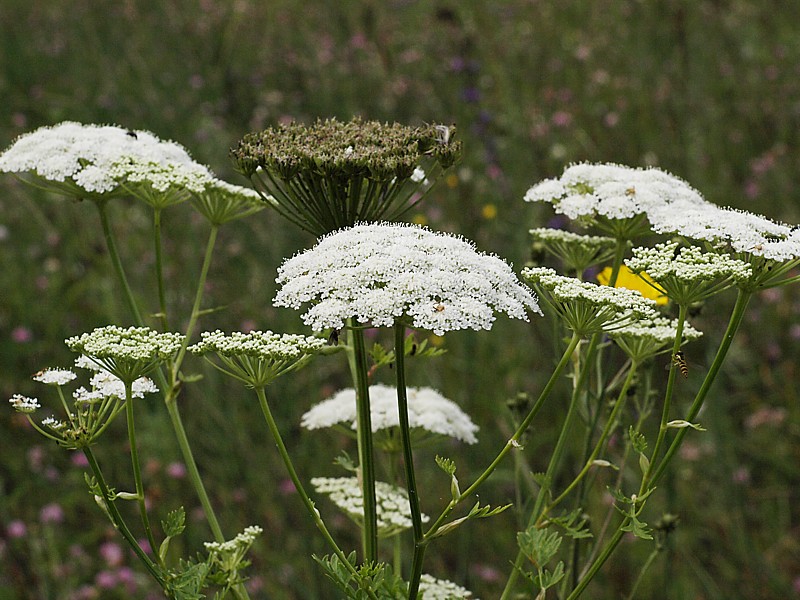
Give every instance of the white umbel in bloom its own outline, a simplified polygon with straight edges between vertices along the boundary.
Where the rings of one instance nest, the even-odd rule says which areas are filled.
[[[64,385],[75,379],[78,376],[72,371],[67,369],[47,368],[35,374],[32,378],[35,381],[49,385]]]
[[[30,173],[51,184],[56,190],[78,196],[113,194],[122,191],[121,184],[132,185],[146,183],[155,190],[162,191],[174,186],[200,192],[213,177],[205,167],[193,161],[185,148],[174,142],[164,141],[147,131],[132,131],[109,125],[86,125],[74,122],[64,122],[51,127],[43,127],[19,137],[0,157],[0,172]]]
[[[479,600],[473,597],[472,592],[450,581],[435,578],[427,574],[422,574],[420,579],[419,590],[419,597],[423,600],[441,600],[468,599]]]
[[[525,195],[525,202],[551,202],[555,211],[572,219],[603,217],[607,219],[629,219],[641,214],[647,214],[652,207],[661,206],[681,207],[708,204],[699,193],[683,180],[657,168],[638,169],[610,163],[602,164],[580,163],[567,167],[560,178],[544,180],[530,188]]]
[[[395,320],[405,316],[410,318],[414,327],[431,330],[438,335],[461,329],[490,329],[495,318],[495,312],[503,312],[514,318],[528,320],[526,310],[540,312],[535,296],[525,285],[521,284],[509,265],[498,257],[477,252],[473,244],[461,238],[428,230],[414,225],[379,223],[344,229],[321,238],[316,246],[289,259],[279,269],[277,281],[281,285],[273,304],[297,309],[308,302],[313,305],[303,315],[303,321],[317,331],[332,328],[342,328],[349,317],[376,326],[392,326]]]
[[[445,398],[437,391],[429,387],[417,388],[409,387],[407,391],[409,425],[412,430],[419,429],[434,434],[449,436],[471,444],[478,442],[475,433],[479,427],[453,402]],[[302,416],[301,425],[307,429],[311,430],[343,424],[349,426],[355,431],[357,426],[356,397],[354,388],[348,388],[338,392],[328,399],[314,406]],[[397,392],[395,387],[378,384],[369,387],[372,433],[385,429],[399,427]]]
[[[38,399],[28,397],[18,394],[14,394],[9,400],[9,402],[16,411],[21,413],[28,414],[32,413],[41,408]]]
[[[379,537],[389,537],[412,527],[409,498],[405,490],[385,482],[376,482],[375,488],[377,507],[378,533]],[[311,478],[311,483],[317,492],[328,495],[332,501],[352,519],[360,525],[363,521],[363,498],[360,484],[357,477],[323,478]],[[430,518],[423,514],[421,522],[428,522]]]

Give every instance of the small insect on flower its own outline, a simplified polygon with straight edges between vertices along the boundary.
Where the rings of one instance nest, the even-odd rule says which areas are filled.
[[[672,359],[673,364],[679,369],[681,374],[684,378],[688,378],[689,370],[688,364],[685,355],[682,351],[677,351],[679,352],[674,353]]]
[[[634,186],[627,188],[625,191],[625,195],[631,197],[629,196],[633,196],[636,194],[636,190]]]
[[[338,346],[339,340],[340,330],[333,328],[328,338],[328,346]]]
[[[451,132],[449,127],[444,125],[435,125],[434,128],[437,132],[437,139],[441,144],[445,145],[449,143]]]
[[[138,137],[135,131],[129,129],[126,131],[126,135],[133,138],[134,139],[138,139]]]
[[[438,313],[442,312],[445,310],[445,306],[443,304],[439,303],[434,306],[434,311]]]

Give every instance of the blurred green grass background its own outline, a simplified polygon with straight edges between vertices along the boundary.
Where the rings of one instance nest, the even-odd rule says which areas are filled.
[[[179,141],[223,178],[242,185],[226,154],[243,134],[289,119],[327,117],[456,123],[465,158],[413,216],[434,228],[462,234],[521,267],[529,257],[528,229],[550,220],[544,210],[521,202],[526,188],[577,160],[659,166],[686,179],[712,201],[799,223],[800,4],[729,0],[521,1],[262,2],[201,0],[90,2],[4,0],[0,10],[0,146],[24,132],[64,120],[117,124]],[[709,432],[693,438],[664,494],[682,525],[640,590],[640,598],[784,598],[800,596],[799,490],[800,422],[795,384],[800,340],[800,295],[791,287],[758,298],[702,420]],[[39,369],[72,361],[61,339],[100,324],[129,322],[116,293],[96,214],[87,205],[45,195],[5,175],[0,180],[0,396],[45,394],[28,377]],[[117,538],[101,521],[71,455],[44,444],[7,409],[0,412],[0,598],[144,598],[153,588],[140,579],[110,582],[101,575],[119,567],[104,551]],[[296,509],[251,397],[206,371],[205,385],[189,388],[180,400],[201,467],[229,535],[252,523],[266,529],[254,550],[254,598],[302,599],[336,597],[307,556],[325,551],[304,514]],[[462,404],[481,426],[481,442],[475,448],[441,447],[420,452],[419,463],[432,468],[435,452],[453,454],[464,474],[479,468],[500,447],[507,424],[503,402],[520,390],[538,391],[551,366],[552,322],[540,318],[525,330],[501,320],[490,333],[448,335],[445,359],[411,367],[411,384],[431,384]],[[267,211],[222,230],[205,305],[226,307],[200,326],[305,331],[295,312],[271,308],[276,268],[284,258],[314,242]],[[343,362],[328,358],[269,390],[303,476],[334,475],[331,448],[350,447],[332,434],[300,433],[301,412],[348,382]],[[429,571],[464,584],[484,599],[497,597],[508,571],[514,516],[471,526],[428,552]],[[182,502],[197,519],[194,495],[174,465],[179,455],[162,406],[155,399],[143,404],[142,443],[155,510],[162,515]],[[186,205],[165,215],[172,306],[186,314],[207,229]],[[155,309],[149,215],[142,205],[121,201],[111,207],[132,280],[150,310]],[[625,546],[586,596],[617,599],[625,594],[650,548],[638,541]],[[101,460],[127,478],[122,429],[102,448]],[[512,497],[510,463],[481,499],[498,504]],[[529,456],[534,468],[545,458],[552,434],[545,424],[535,430]],[[422,482],[430,501],[447,494],[445,481],[428,468]],[[198,520],[185,538],[186,552],[198,551],[208,532]],[[722,331],[716,306],[696,323],[711,333]],[[334,530],[356,547],[348,526],[334,519]],[[559,423],[557,406],[545,417]]]

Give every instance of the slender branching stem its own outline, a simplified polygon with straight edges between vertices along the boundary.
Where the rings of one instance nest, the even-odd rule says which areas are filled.
[[[542,407],[570,360],[581,339],[578,334],[574,334],[553,373],[534,404],[515,432],[492,462],[470,486],[463,491],[458,499],[453,499],[442,512],[425,534],[424,539],[427,544],[435,535],[455,508],[463,501],[469,498],[478,488],[494,471],[499,464],[512,449],[520,447],[520,439]]]
[[[136,555],[151,575],[163,588],[164,582],[157,566],[143,550],[127,526],[119,512],[115,504],[116,500],[109,490],[95,457],[90,447],[87,446],[82,449],[102,494],[102,500],[108,511],[108,514],[115,528],[119,530],[121,534]]]
[[[317,528],[338,558],[343,566],[349,570],[352,575],[358,577],[356,570],[336,543],[326,526],[314,504],[308,495],[300,480],[273,416],[263,387],[256,387],[255,391],[269,430],[283,462],[304,506],[314,522]],[[378,600],[373,592],[368,591],[369,597],[375,600]]]
[[[96,200],[95,205],[98,210],[106,244],[113,267],[123,288],[124,294],[124,299],[130,311],[136,325],[143,326],[144,322],[127,279],[116,245],[114,236],[110,224],[106,208],[106,204],[107,200]]]
[[[126,401],[126,414],[129,445],[137,499],[140,515],[147,539],[154,552],[157,547],[149,520],[146,505],[144,488],[141,473],[141,469],[135,433],[135,429],[133,408],[132,385],[131,381],[124,381]]]
[[[154,244],[155,252],[155,260],[159,305],[159,315],[162,328],[165,331],[169,331],[166,301],[166,296],[163,273],[163,254],[161,228],[161,217],[162,209],[155,206],[153,214]]]
[[[658,434],[648,466],[643,478],[640,488],[639,495],[643,494],[647,487],[651,477],[668,429],[669,415],[675,380],[677,375],[678,369],[675,358],[680,349],[682,341],[684,324],[687,316],[687,305],[681,304],[679,307],[679,313],[677,321],[675,339],[673,345],[671,357],[671,365],[666,387],[664,399],[662,405],[662,415]]]

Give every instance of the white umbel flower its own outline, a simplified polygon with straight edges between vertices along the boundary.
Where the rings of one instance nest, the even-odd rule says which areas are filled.
[[[673,346],[677,333],[678,319],[669,320],[661,315],[650,319],[643,319],[613,331],[609,335],[628,356],[640,362],[650,357],[670,350]],[[682,344],[699,339],[703,334],[685,321],[682,330]]]
[[[49,385],[64,385],[75,379],[78,376],[72,371],[67,369],[47,368],[35,374],[32,378],[35,381]]]
[[[527,202],[551,202],[555,211],[572,219],[581,219],[603,217],[607,219],[629,219],[641,214],[647,214],[653,206],[688,206],[707,203],[698,192],[683,180],[657,168],[640,169],[609,163],[603,164],[579,163],[567,167],[560,178],[542,181],[529,189],[524,198]]]
[[[208,169],[192,160],[185,148],[174,142],[164,141],[147,131],[132,131],[109,125],[86,125],[74,122],[65,122],[51,127],[43,127],[19,137],[0,157],[0,172],[23,173],[28,172],[54,185],[55,189],[75,195],[96,195],[113,194],[121,190],[121,183],[136,184],[146,182],[152,189],[163,191],[172,186],[200,190],[212,177]]]
[[[32,413],[41,408],[38,399],[28,397],[18,394],[14,394],[9,400],[9,402],[16,411],[21,413],[28,414]]]
[[[410,318],[414,327],[431,330],[438,335],[461,329],[490,329],[495,318],[495,312],[503,312],[514,318],[528,320],[526,310],[540,312],[535,296],[527,287],[520,283],[509,265],[498,257],[477,252],[473,244],[461,238],[428,230],[414,225],[380,223],[344,229],[321,238],[316,246],[285,261],[278,273],[277,282],[281,285],[273,304],[297,309],[308,302],[313,305],[303,314],[303,320],[315,330],[342,328],[349,317],[376,326],[392,326],[395,320],[405,316]]]
[[[430,433],[452,437],[470,444],[478,442],[475,433],[479,428],[455,403],[445,398],[437,391],[429,387],[417,388],[409,387],[407,391],[409,424],[412,430],[419,429]],[[338,392],[328,399],[314,406],[302,416],[301,425],[305,428],[311,430],[343,424],[349,426],[355,431],[357,426],[356,397],[354,388],[348,388]],[[372,433],[385,429],[399,427],[399,419],[396,388],[379,384],[369,387]]]
[[[423,600],[455,600],[468,599],[479,600],[473,597],[472,592],[450,581],[435,578],[427,574],[422,574],[420,579],[419,590],[419,597]]]
[[[385,482],[376,482],[375,488],[377,507],[378,531],[379,537],[388,537],[412,527],[410,505],[406,491],[401,488]],[[360,525],[363,521],[363,498],[360,484],[357,477],[323,478],[311,478],[311,483],[317,492],[328,495],[332,501],[352,519]],[[423,514],[421,522],[428,522],[430,518]]]

